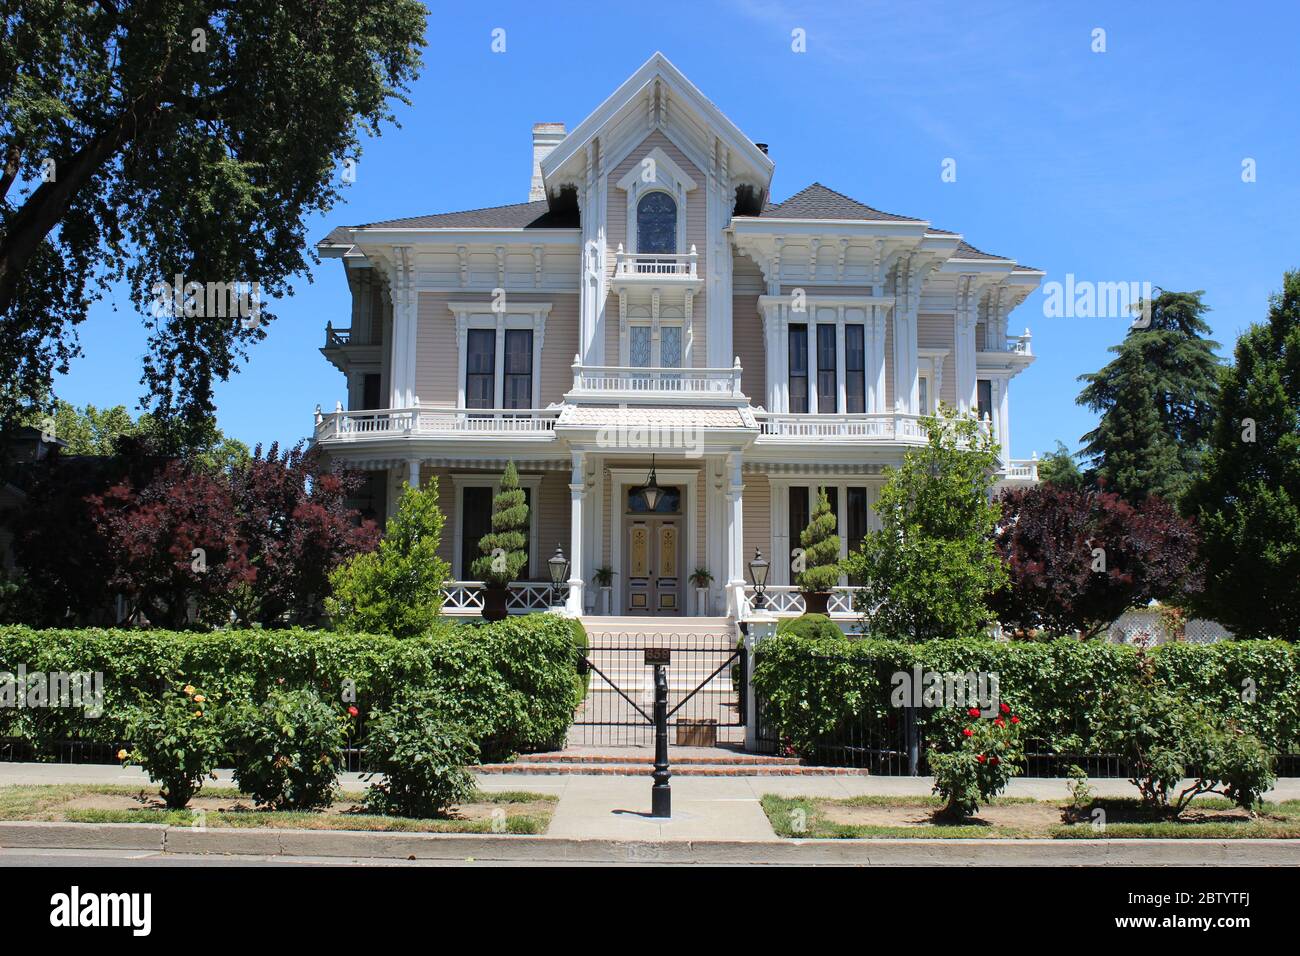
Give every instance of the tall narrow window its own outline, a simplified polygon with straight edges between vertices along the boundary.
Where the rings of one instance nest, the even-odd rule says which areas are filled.
[[[860,324],[847,324],[845,328],[845,355],[846,413],[865,413],[865,347],[864,326]]]
[[[838,398],[836,358],[836,326],[829,324],[818,324],[817,328],[817,391],[819,412],[838,412]]]
[[[793,413],[807,413],[809,408],[808,373],[808,328],[806,324],[790,324],[788,332],[788,352],[789,410]]]
[[[928,376],[923,375],[918,377],[919,411],[920,415],[927,415],[931,414],[929,394],[930,380]]]
[[[383,407],[381,403],[380,390],[381,376],[377,373],[366,373],[363,378],[363,386],[362,409],[377,409]]]
[[[466,374],[465,391],[467,408],[493,408],[495,400],[495,353],[496,333],[494,329],[469,329],[467,337]]]
[[[790,555],[787,555],[787,562],[791,561],[795,549],[802,547],[800,538],[810,519],[809,488],[801,486],[792,486],[789,490],[789,541]],[[792,571],[789,579],[793,582],[794,576]]]
[[[505,334],[505,349],[503,375],[503,408],[531,408],[533,389],[533,331],[529,329],[506,329]]]
[[[858,550],[867,532],[868,520],[867,488],[863,487],[848,487],[847,492],[847,513],[845,519],[845,536],[848,553],[852,554]],[[849,584],[856,584],[861,582],[851,579]]]
[[[677,207],[672,197],[663,192],[656,191],[647,194],[637,204],[637,253],[642,255],[655,253],[674,254],[677,250]]]
[[[490,532],[493,491],[492,487],[480,486],[470,486],[463,489],[461,522],[462,534],[461,561],[461,576],[463,580],[472,580],[474,576],[472,568],[473,562],[482,555],[479,546],[480,539]]]
[[[977,382],[977,408],[979,420],[992,419],[992,395],[991,380],[980,378]]]

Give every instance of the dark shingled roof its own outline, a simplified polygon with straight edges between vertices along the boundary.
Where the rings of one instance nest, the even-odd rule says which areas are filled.
[[[403,228],[407,229],[472,228],[534,228],[577,228],[579,224],[577,209],[552,212],[544,199],[533,202],[380,221],[352,227],[338,227],[331,231],[324,241],[328,243],[340,243],[349,241],[347,230],[361,228]]]
[[[758,218],[822,219],[831,220],[880,220],[906,222],[923,222],[919,219],[885,212],[866,205],[815,182],[779,204],[765,206]]]

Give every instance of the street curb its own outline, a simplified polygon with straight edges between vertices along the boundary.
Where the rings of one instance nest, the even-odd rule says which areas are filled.
[[[133,850],[165,853],[297,857],[579,863],[740,864],[744,863],[906,866],[1207,866],[1300,866],[1300,840],[1239,839],[985,840],[892,839],[739,841],[642,841],[588,840],[517,835],[405,833],[274,829],[205,829],[147,824],[77,824],[41,822],[0,822],[0,848]]]

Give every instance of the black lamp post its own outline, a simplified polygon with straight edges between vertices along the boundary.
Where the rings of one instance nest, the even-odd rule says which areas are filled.
[[[568,579],[570,563],[563,553],[561,546],[557,543],[556,551],[547,563],[553,587],[552,606],[557,606],[555,599],[558,595],[559,590]]]
[[[749,571],[755,590],[755,608],[761,610],[765,608],[765,592],[769,569],[769,562],[763,558],[760,550],[756,548],[754,557],[749,563]]]

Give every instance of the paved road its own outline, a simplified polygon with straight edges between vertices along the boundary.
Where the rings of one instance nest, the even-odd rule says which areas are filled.
[[[99,851],[44,849],[0,849],[0,869],[8,867],[201,867],[297,867],[301,866],[440,867],[479,867],[630,866],[642,866],[646,863],[455,860],[416,860],[322,857],[280,857],[187,855],[105,850]]]

